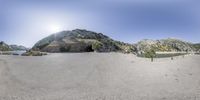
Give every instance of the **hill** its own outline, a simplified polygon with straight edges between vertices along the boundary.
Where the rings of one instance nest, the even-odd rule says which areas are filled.
[[[141,52],[152,49],[156,51],[167,52],[165,51],[174,52],[190,52],[195,51],[195,48],[193,44],[188,42],[177,39],[169,38],[167,39],[155,40],[145,39],[138,42],[136,46],[137,46],[137,50],[140,52]]]
[[[11,51],[13,49],[10,48],[8,44],[4,43],[2,40],[0,43],[0,51]]]
[[[127,43],[119,42],[121,41],[116,41],[103,34],[81,29],[74,29],[76,30],[68,31],[64,31],[54,34],[51,35],[39,41],[34,45],[32,49],[35,50],[37,50],[45,52],[91,52],[95,51],[100,52],[113,52],[111,51],[120,52],[131,53],[135,52],[136,48],[132,45]]]

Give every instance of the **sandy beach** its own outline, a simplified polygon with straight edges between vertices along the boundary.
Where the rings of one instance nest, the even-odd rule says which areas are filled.
[[[132,54],[112,53],[54,53],[46,56],[34,57],[12,56],[0,55],[0,100],[200,100],[200,56],[194,55],[188,55],[184,57],[180,56],[176,57],[172,60],[169,58],[157,58],[152,62],[146,58],[139,58]]]

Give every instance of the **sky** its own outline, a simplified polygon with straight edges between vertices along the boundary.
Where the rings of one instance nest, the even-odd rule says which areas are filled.
[[[135,43],[142,39],[151,39],[174,38],[183,39],[183,40],[196,43],[200,42],[200,2],[196,0],[0,0],[0,41],[3,41],[9,44],[14,44],[23,45],[28,47],[32,47],[37,41],[49,35],[63,30],[84,29],[97,32],[102,33],[116,40],[117,40],[129,43]]]

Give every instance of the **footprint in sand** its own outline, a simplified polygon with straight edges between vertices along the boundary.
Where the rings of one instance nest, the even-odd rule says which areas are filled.
[[[188,75],[192,76],[194,74],[190,73]]]
[[[179,82],[179,79],[174,79],[178,82]]]

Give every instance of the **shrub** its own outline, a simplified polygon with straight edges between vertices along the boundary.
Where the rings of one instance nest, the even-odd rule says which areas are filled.
[[[32,50],[28,51],[22,54],[22,56],[40,56],[47,55],[47,53],[38,51],[30,51]]]
[[[60,52],[69,52],[71,47],[72,46],[67,46],[69,47],[60,47]]]
[[[151,58],[152,63],[153,62],[153,58],[157,55],[156,54],[155,50],[151,50],[153,49],[149,50],[148,50],[144,52],[144,56],[147,58]]]
[[[103,46],[104,45],[100,42],[94,42],[92,45],[92,49],[95,51],[99,51]]]

